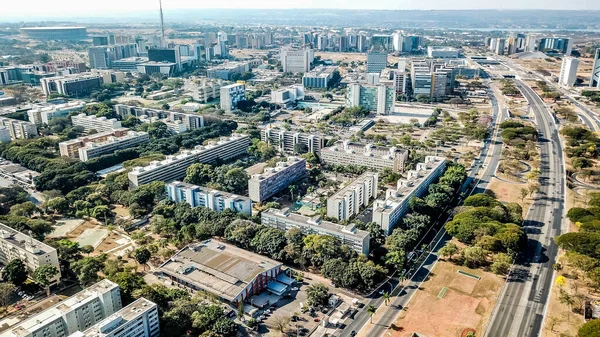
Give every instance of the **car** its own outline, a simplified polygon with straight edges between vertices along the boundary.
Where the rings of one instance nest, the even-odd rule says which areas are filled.
[[[350,334],[350,336],[354,337],[355,335],[356,337],[356,331],[352,330]]]
[[[265,317],[267,316],[262,315],[257,318],[261,321],[267,318]]]
[[[300,289],[297,287],[292,287],[291,290],[293,291],[297,291]]]
[[[313,322],[314,320],[314,322],[318,322],[321,320],[318,318],[314,318]]]
[[[380,293],[378,294],[383,295],[385,291],[383,289],[378,292]]]
[[[264,311],[264,314],[268,314],[266,315],[271,314],[271,310],[268,309]]]

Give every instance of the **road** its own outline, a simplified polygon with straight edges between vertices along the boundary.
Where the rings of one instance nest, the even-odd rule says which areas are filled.
[[[552,267],[557,255],[557,247],[553,239],[560,234],[564,216],[565,186],[565,175],[562,148],[558,134],[558,128],[552,115],[541,99],[533,90],[520,80],[516,80],[517,85],[529,103],[534,113],[539,134],[539,143],[541,156],[540,171],[540,190],[537,194],[532,205],[525,218],[523,226],[528,235],[528,246],[524,258],[514,265],[503,289],[484,336],[489,337],[534,337],[540,334],[554,274]]]
[[[446,234],[445,230],[442,229],[431,243],[435,243],[433,248],[424,261],[410,279],[408,283],[402,288],[396,296],[393,296],[389,306],[379,307],[383,302],[380,298],[365,304],[365,306],[371,304],[378,308],[385,311],[375,322],[372,328],[363,335],[368,337],[377,336],[382,336],[396,319],[402,308],[406,307],[411,299],[437,262],[438,258],[437,251],[444,246],[446,242],[449,238]],[[508,117],[504,109],[500,106],[496,96],[490,95],[493,111],[492,116],[494,121],[492,125],[494,131],[489,141],[485,143],[480,156],[481,160],[476,161],[470,170],[468,178],[464,186],[468,186],[471,181],[475,181],[475,185],[468,193],[468,195],[485,190],[491,179],[494,175],[498,165],[500,156],[502,149],[502,142],[500,138],[500,133],[497,126]],[[368,314],[362,309],[355,317],[354,321],[347,326],[341,333],[340,337],[351,337],[351,331],[358,332],[369,320]],[[483,168],[486,168],[482,175],[478,177],[478,175]],[[398,284],[396,279],[393,287]],[[495,95],[499,95],[496,90]]]

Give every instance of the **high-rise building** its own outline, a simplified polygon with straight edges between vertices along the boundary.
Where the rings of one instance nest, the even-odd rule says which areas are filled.
[[[416,170],[410,170],[407,174],[407,178],[398,180],[396,190],[387,190],[385,198],[376,199],[373,208],[373,221],[380,225],[386,235],[391,234],[394,228],[400,220],[410,209],[410,200],[414,197],[421,197],[427,192],[429,185],[436,181],[444,172],[446,165],[446,159],[442,157],[426,156],[425,161],[417,164]]]
[[[100,46],[96,46],[88,48],[88,54],[90,62],[90,68],[97,69],[108,69],[112,68],[115,61],[126,58],[137,57],[138,55],[137,46],[134,42],[129,44],[110,45]]]
[[[402,52],[406,52],[408,53],[418,51],[421,46],[422,42],[422,40],[420,36],[403,36],[402,39]]]
[[[240,101],[245,100],[245,85],[240,83],[236,83],[227,85],[220,88],[220,106],[224,111],[229,112],[236,109],[237,105]]]
[[[166,187],[169,199],[174,202],[184,202],[189,204],[192,208],[197,207],[207,208],[219,213],[227,209],[231,210],[235,212],[250,215],[252,214],[252,203],[250,198],[208,188],[178,181],[168,183]]]
[[[229,137],[223,137],[218,141],[212,141],[205,146],[199,145],[191,150],[186,150],[181,153],[176,155],[168,156],[165,160],[153,162],[149,165],[144,167],[135,167],[128,174],[130,186],[135,187],[155,181],[160,181],[169,182],[184,178],[188,167],[195,163],[213,163],[218,160],[226,161],[240,156],[246,154],[250,143],[249,137],[246,135],[234,134]]]
[[[344,35],[343,35],[339,37],[339,51],[342,52],[347,52],[349,48],[348,37]]]
[[[577,79],[577,71],[579,63],[579,59],[572,57],[564,57],[562,61],[559,78],[559,84],[570,87],[574,86]]]
[[[283,70],[283,72],[300,73],[304,73],[310,71],[312,63],[314,58],[314,54],[313,50],[309,48],[305,48],[297,50],[293,50],[289,48],[281,48],[280,55],[280,59]]]
[[[169,63],[175,63],[177,66],[177,71],[181,71],[181,57],[179,48],[167,48],[161,49],[157,48],[153,48],[148,50],[148,54],[149,62],[153,62],[160,63],[164,62]]]
[[[551,51],[562,53],[566,55],[566,56],[570,56],[572,51],[573,40],[569,38],[551,37],[540,38],[537,42],[537,50],[543,52],[553,52]]]
[[[367,73],[381,73],[381,71],[387,67],[387,59],[388,55],[387,51],[367,51]]]
[[[327,216],[341,221],[350,219],[358,214],[359,214],[361,207],[368,207],[370,200],[376,198],[378,193],[378,173],[374,172],[366,172],[327,199]]]
[[[274,168],[266,168],[262,174],[253,174],[248,181],[248,189],[251,200],[255,202],[261,202],[286,189],[289,185],[306,176],[306,160],[298,157],[288,157],[287,160],[278,162]]]
[[[56,284],[60,279],[60,268],[56,249],[25,234],[10,227],[0,223],[0,262],[4,267],[11,261],[17,259],[24,263],[30,273],[34,272],[37,268],[43,265],[52,265],[56,267],[58,271],[57,275],[51,279],[51,284]]]
[[[346,99],[348,107],[363,107],[370,111],[375,111],[379,114],[390,114],[393,110],[394,103],[396,97],[394,88],[384,84],[366,85],[358,83],[350,83],[347,88]]]
[[[595,88],[600,88],[600,48],[598,48],[595,53],[591,76],[589,86]]]
[[[503,38],[497,38],[497,41],[495,47],[495,53],[498,55],[504,55],[505,45],[506,40]]]
[[[342,225],[323,220],[320,216],[310,217],[290,212],[288,208],[280,210],[270,208],[261,213],[261,224],[267,226],[286,231],[293,228],[297,228],[306,235],[312,234],[327,235],[338,238],[342,243],[347,245],[359,253],[368,255],[370,251],[370,235],[368,231],[361,230],[357,229],[355,224]]]

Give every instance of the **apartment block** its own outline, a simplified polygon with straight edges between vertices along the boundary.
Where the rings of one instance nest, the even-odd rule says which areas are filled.
[[[572,57],[564,57],[562,61],[559,78],[559,84],[570,87],[574,86],[577,79],[577,71],[579,63],[579,59]]]
[[[327,216],[341,221],[350,219],[358,214],[359,214],[361,207],[367,207],[371,199],[376,199],[378,192],[378,173],[372,172],[365,172],[356,179],[333,195],[327,199]]]
[[[40,81],[43,91],[46,96],[53,94],[59,94],[74,97],[87,96],[93,91],[102,87],[103,83],[103,79],[102,75],[98,74],[83,73],[79,74],[61,77],[56,77],[42,78]]]
[[[35,124],[30,122],[13,119],[0,116],[0,124],[8,129],[12,140],[21,139],[27,139],[32,138],[38,135],[37,128]]]
[[[179,181],[168,183],[166,187],[169,199],[174,202],[186,202],[192,207],[200,207],[209,209],[219,213],[227,209],[231,210],[235,212],[250,215],[252,214],[252,203],[250,198],[226,192],[216,190],[201,186],[186,183]]]
[[[143,123],[153,123],[160,122],[166,125],[167,129],[172,133],[179,134],[188,131],[187,125],[180,120],[175,120],[173,121],[166,118],[162,119],[155,117],[142,116],[138,119]]]
[[[286,161],[279,161],[274,168],[266,168],[262,174],[256,174],[252,175],[248,182],[249,195],[251,200],[255,202],[261,202],[286,189],[289,185],[302,178],[306,175],[306,162],[304,159],[296,157],[288,157]]]
[[[392,86],[388,86],[384,84],[366,85],[358,83],[352,83],[348,85],[346,96],[347,107],[364,107],[370,111],[374,111],[378,114],[388,114],[392,113],[396,96],[395,90]]]
[[[306,48],[295,50],[285,47],[280,49],[280,61],[284,72],[299,73],[304,73],[310,71],[312,63],[314,59],[314,52],[311,48]]]
[[[312,218],[294,213],[290,213],[288,209],[279,210],[273,209],[269,209],[261,213],[261,224],[267,226],[287,231],[292,228],[299,228],[303,234],[307,235],[311,234],[328,235],[339,238],[342,243],[347,245],[359,253],[368,255],[370,251],[370,235],[368,231],[360,230],[356,228],[355,224],[341,225],[326,221],[317,216]]]
[[[271,103],[280,104],[286,104],[294,102],[304,99],[304,87],[299,85],[294,85],[296,86],[291,86],[287,88],[283,88],[276,90],[271,90]]]
[[[280,152],[296,153],[299,149],[307,152],[320,153],[320,151],[325,145],[325,138],[316,134],[310,134],[302,132],[289,131],[281,129],[261,129],[261,140],[276,147]]]
[[[107,141],[111,137],[122,137],[126,135],[130,130],[126,128],[123,128],[110,131],[102,132],[65,141],[59,143],[59,147],[60,155],[63,156],[73,158],[79,158],[79,148],[84,147],[87,143],[94,142],[98,142],[98,143]]]
[[[407,178],[398,180],[396,190],[387,190],[385,198],[380,198],[375,201],[373,208],[373,221],[380,225],[387,235],[391,234],[394,228],[400,220],[410,209],[410,200],[414,197],[422,197],[427,193],[429,185],[433,183],[444,173],[446,166],[446,159],[442,157],[426,156],[425,161],[417,164],[416,170],[411,170],[407,172]]]
[[[251,60],[253,61],[239,62],[226,62],[217,66],[213,67],[207,69],[207,77],[212,79],[231,80],[233,75],[236,74],[240,75],[246,72],[251,71],[252,67],[262,64],[262,60]]]
[[[60,268],[56,249],[25,234],[10,227],[0,223],[0,264],[6,265],[11,261],[15,259],[22,261],[30,272],[35,271],[39,266],[46,265],[52,265],[56,267],[59,272],[52,281],[52,284],[56,284],[60,279]]]
[[[11,142],[12,139],[10,131],[8,128],[9,127],[1,126],[0,127],[0,143],[7,143]]]
[[[121,128],[121,122],[114,118],[108,119],[105,117],[97,117],[94,115],[89,116],[83,113],[71,117],[72,124],[75,126],[82,126],[87,133],[91,130],[95,130],[98,132],[109,131]]]
[[[246,99],[245,94],[245,85],[240,83],[235,83],[220,88],[220,101],[221,109],[227,112],[237,109],[237,104],[241,101]]]
[[[116,113],[125,119],[129,116],[134,116],[141,119],[144,115],[150,118],[155,117],[163,122],[171,122],[175,123],[179,121],[184,124],[187,130],[192,130],[204,127],[204,120],[203,116],[195,114],[176,112],[163,110],[159,110],[118,104],[114,106],[114,108]]]
[[[78,332],[68,337],[156,337],[160,336],[160,329],[158,312],[158,308],[156,304],[144,298],[140,298],[117,312],[109,316],[83,332]]]
[[[48,124],[51,119],[62,117],[67,117],[71,112],[76,111],[82,109],[86,106],[86,103],[82,101],[72,101],[67,103],[59,104],[51,104],[37,105],[33,108],[27,111],[29,121],[37,125]]]
[[[329,82],[333,76],[333,72],[337,70],[337,67],[333,66],[320,66],[308,72],[305,72],[302,79],[303,86],[307,88],[327,88]]]
[[[329,165],[345,165],[364,166],[379,171],[385,168],[389,168],[396,172],[404,171],[404,167],[408,159],[409,152],[403,149],[399,149],[395,147],[388,147],[376,146],[372,144],[365,144],[353,143],[348,140],[336,142],[333,146],[322,149],[320,155],[322,160]]]
[[[78,158],[83,162],[84,162],[97,157],[108,154],[113,153],[118,150],[134,147],[146,143],[150,142],[149,134],[146,132],[140,132],[130,131],[120,137],[110,136],[107,140],[100,142],[89,142],[78,149]]]
[[[212,141],[206,146],[197,146],[192,150],[185,150],[177,155],[167,156],[166,160],[152,162],[149,166],[141,167],[135,167],[128,174],[131,187],[135,187],[155,181],[160,181],[169,182],[184,178],[188,167],[194,163],[214,163],[217,159],[226,161],[246,154],[251,141],[247,135],[234,134],[230,137],[223,137],[217,141]]]
[[[222,84],[220,80],[218,81],[211,81],[203,80],[200,84],[192,89],[192,92],[194,100],[199,102],[206,103],[220,101],[220,89]]]
[[[121,309],[122,305],[119,286],[111,281],[105,279],[97,283],[43,311],[24,320],[14,325],[0,333],[0,337],[60,337],[69,336],[90,328]]]

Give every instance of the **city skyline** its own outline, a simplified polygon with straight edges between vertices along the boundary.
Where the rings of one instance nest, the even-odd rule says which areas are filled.
[[[530,0],[526,1],[510,0],[499,2],[484,2],[472,0],[461,0],[450,2],[439,0],[429,0],[417,2],[382,0],[366,1],[352,0],[334,0],[326,2],[316,1],[307,1],[300,3],[291,3],[272,0],[247,1],[235,0],[224,2],[199,3],[188,0],[165,0],[162,7],[166,10],[189,9],[345,9],[356,10],[360,9],[371,10],[487,10],[491,9],[506,10],[525,10],[529,9],[552,10],[600,10],[600,2],[593,2],[585,0],[576,0],[568,2],[556,0]],[[84,14],[91,17],[113,13],[123,13],[130,10],[136,10],[145,11],[159,9],[158,1],[131,0],[126,2],[115,0],[107,0],[100,3],[87,3],[85,7],[78,6],[78,2],[74,0],[60,0],[52,2],[37,0],[33,0],[22,3],[13,2],[2,8],[3,12],[0,21],[4,18],[22,17],[27,18],[50,17],[66,18],[70,15],[79,15]],[[35,12],[32,13],[31,8],[36,8]]]

